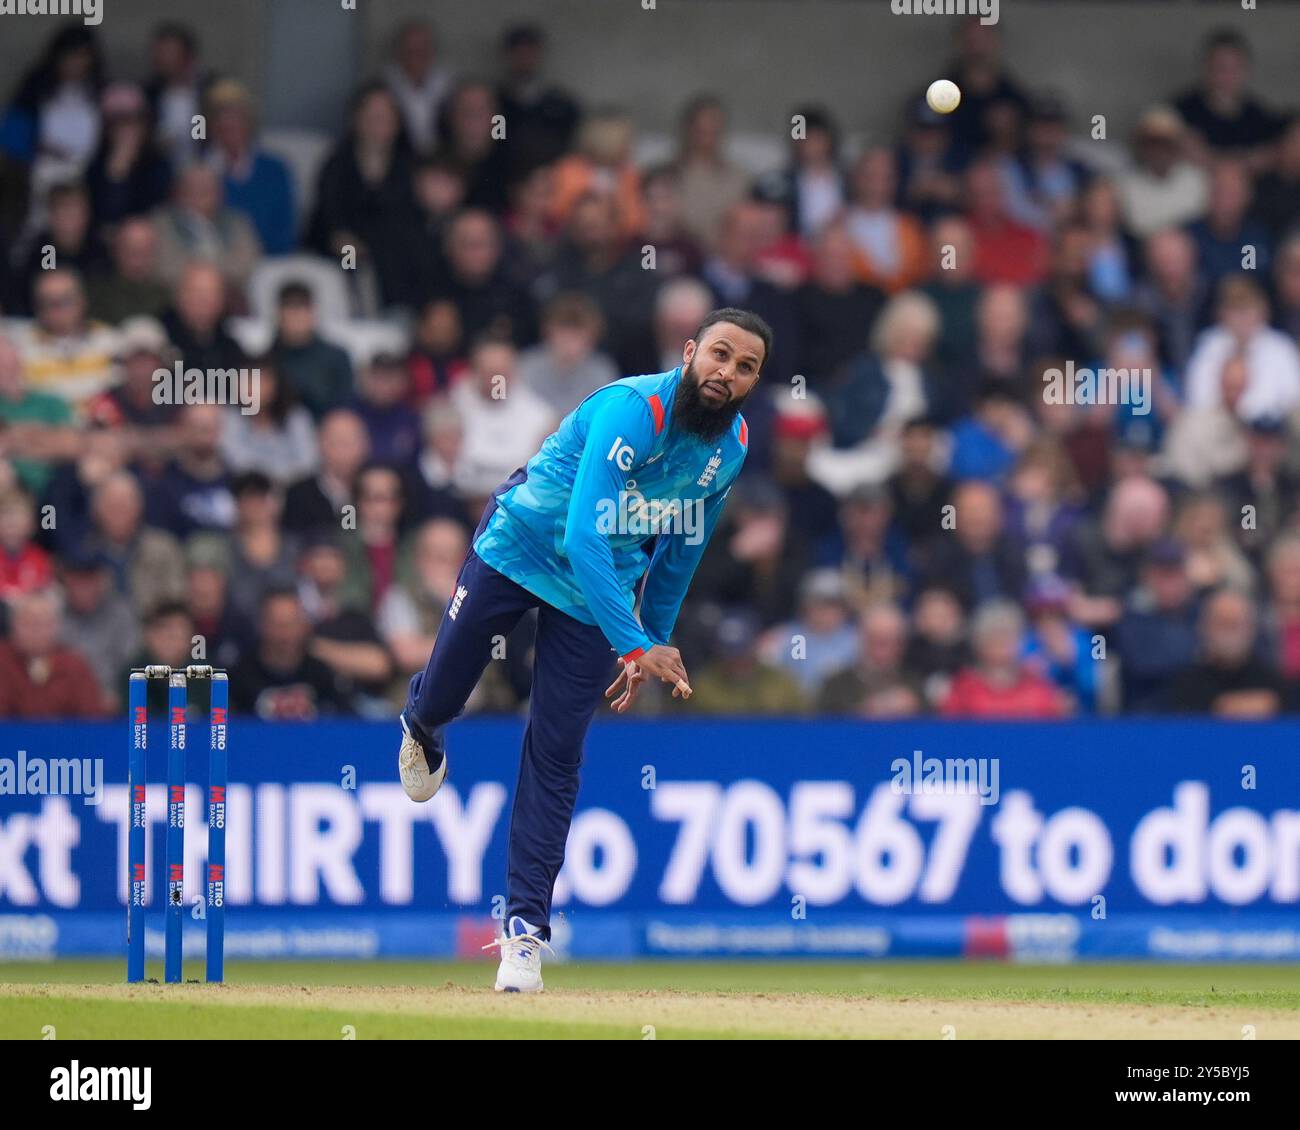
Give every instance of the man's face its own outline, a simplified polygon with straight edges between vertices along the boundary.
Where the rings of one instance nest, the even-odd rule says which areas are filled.
[[[37,319],[43,329],[56,336],[72,335],[80,330],[85,314],[85,303],[80,287],[73,278],[65,274],[51,274],[42,278],[36,289],[35,300]]]
[[[719,323],[707,328],[698,340],[687,341],[683,353],[684,364],[680,390],[674,406],[674,416],[686,429],[710,441],[726,432],[746,399],[757,383],[766,355],[765,343],[758,335],[730,323]]]
[[[152,276],[156,263],[157,236],[151,224],[143,221],[130,221],[121,226],[114,244],[114,253],[117,273],[125,279],[134,280],[146,279]]]

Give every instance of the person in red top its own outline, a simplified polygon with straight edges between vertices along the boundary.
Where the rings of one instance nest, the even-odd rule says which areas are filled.
[[[1024,633],[1024,620],[1019,608],[1011,602],[996,600],[981,605],[972,619],[971,639],[975,660],[973,665],[959,672],[940,708],[941,714],[950,717],[1022,719],[1061,718],[1067,713],[1065,700],[1052,683],[1022,662],[1021,649]]]
[[[51,589],[22,595],[12,604],[10,638],[0,642],[0,719],[59,719],[103,717],[109,708],[94,671],[80,651],[61,645],[62,619],[57,596]]]
[[[998,167],[990,161],[977,161],[966,173],[966,194],[968,202],[968,219],[975,242],[975,277],[982,284],[1008,283],[1023,286],[1041,283],[1046,277],[1048,265],[1048,246],[1041,233],[1012,219],[1005,208],[1005,193]]]
[[[34,507],[28,495],[17,486],[0,496],[0,600],[9,600],[45,587],[51,582],[53,575],[52,563],[47,553],[32,541],[35,525]]]

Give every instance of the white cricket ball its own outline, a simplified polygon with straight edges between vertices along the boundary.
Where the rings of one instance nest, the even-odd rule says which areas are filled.
[[[941,114],[950,114],[959,106],[961,98],[960,88],[953,82],[946,79],[939,79],[930,84],[926,94],[926,102],[932,110]]]

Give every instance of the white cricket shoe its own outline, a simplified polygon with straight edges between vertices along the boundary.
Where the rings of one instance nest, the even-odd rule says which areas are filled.
[[[508,920],[504,933],[483,949],[500,948],[501,959],[494,988],[499,992],[541,992],[544,988],[541,973],[541,957],[543,949],[554,955],[554,951],[548,943],[537,935],[537,930],[518,916],[513,916]]]
[[[412,734],[403,715],[399,716],[403,734],[398,760],[399,776],[405,792],[413,801],[422,802],[430,800],[439,790],[447,776],[447,758],[445,753],[437,770],[430,771],[427,756],[424,749]]]

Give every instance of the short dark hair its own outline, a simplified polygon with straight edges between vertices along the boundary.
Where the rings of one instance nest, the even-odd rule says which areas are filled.
[[[1207,35],[1204,41],[1203,50],[1203,56],[1207,57],[1217,50],[1223,48],[1229,48],[1237,51],[1249,59],[1252,55],[1249,42],[1243,35],[1234,29],[1228,28],[1219,28]]]
[[[773,332],[765,320],[753,312],[733,307],[726,307],[713,310],[702,321],[693,336],[697,343],[708,329],[716,324],[725,323],[734,325],[741,329],[758,336],[764,343],[764,355],[759,367],[760,371],[770,357],[773,340]]]
[[[277,295],[277,302],[279,306],[292,305],[299,305],[314,306],[314,294],[310,286],[300,279],[293,279],[284,283],[280,288]]]

